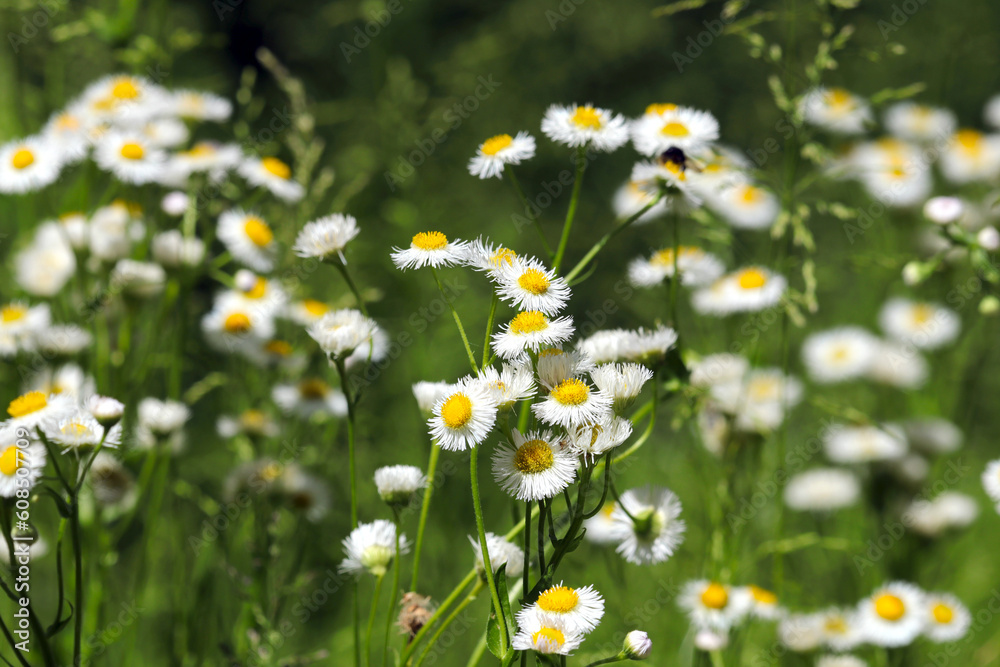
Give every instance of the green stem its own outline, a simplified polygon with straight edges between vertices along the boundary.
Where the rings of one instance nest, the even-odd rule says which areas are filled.
[[[669,284],[671,325],[677,330],[678,329],[677,308],[677,291],[680,280],[680,276],[678,263],[679,257],[679,238],[680,218],[676,211],[676,206],[673,218],[673,227],[672,231],[673,235],[672,257],[673,271]]]
[[[499,300],[498,294],[494,291],[492,298],[486,329],[482,358],[483,368],[484,368],[488,365],[487,361],[490,357],[489,351],[492,331],[497,307]]]
[[[418,658],[413,667],[419,667],[422,663],[445,630],[478,595],[485,584],[480,580],[463,601],[462,601],[442,623],[431,637]]]
[[[353,529],[358,527],[358,513],[356,473],[356,459],[355,434],[356,418],[355,405],[351,395],[344,359],[338,358],[335,363],[341,382],[342,393],[344,394],[348,410],[348,419],[347,426],[349,457],[349,466],[351,501],[351,523]]]
[[[474,509],[484,568],[484,576],[489,587],[491,598],[499,629],[501,641],[500,643],[501,653],[505,654],[508,646],[507,623],[498,593],[490,560],[483,517],[478,480],[478,447],[473,447],[470,451],[470,476]]]
[[[429,267],[444,301],[447,303],[457,326],[474,374],[479,375],[479,368],[472,350],[464,327],[459,316],[452,303],[445,293],[444,288],[434,267]]]
[[[628,659],[624,656],[620,654],[615,656],[614,656],[593,662],[588,664],[587,667],[596,667],[599,665],[610,664],[626,660]]]
[[[342,275],[350,290],[355,297],[359,309],[367,318],[369,315],[365,303],[360,291],[351,277],[349,272],[345,263],[338,258],[332,261],[333,264]]]
[[[524,207],[525,211],[537,232],[546,253],[550,259],[553,257],[553,252],[545,236],[538,219],[532,212],[532,208],[529,203],[512,168],[507,168],[504,172],[508,177],[512,184],[521,203]]]
[[[434,478],[441,449],[437,443],[432,441],[427,471],[427,485],[424,492],[414,550],[414,559],[410,591],[417,591],[421,549],[432,496],[434,488]]]
[[[390,603],[386,617],[385,638],[383,646],[382,659],[382,663],[383,667],[387,667],[388,648],[390,640],[390,634],[394,617],[394,613],[396,606],[399,587],[400,573],[400,534],[401,532],[398,511],[394,510],[395,538],[395,549],[393,561],[393,573],[392,588],[390,592]]]
[[[372,633],[383,581],[385,575],[377,575],[374,593],[365,636],[364,655],[366,665],[370,665],[370,649]]]
[[[629,227],[643,215],[660,201],[662,194],[657,194],[655,199],[624,221],[613,226],[602,238],[598,240],[570,272],[565,276],[566,282],[571,282],[604,247],[610,240]]]
[[[525,596],[530,590],[530,571],[529,567],[530,561],[531,525],[532,502],[529,499],[526,503],[525,522],[525,528],[523,542],[524,559],[523,560],[523,592]],[[543,545],[539,542],[539,550]]]
[[[557,272],[564,256],[575,216],[582,184],[584,173],[587,163],[585,145],[577,148],[576,161],[576,170],[571,198],[564,223],[560,242],[553,261],[553,269]]]

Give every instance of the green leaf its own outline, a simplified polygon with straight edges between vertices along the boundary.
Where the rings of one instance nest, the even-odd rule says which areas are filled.
[[[513,628],[510,620],[513,616],[510,609],[508,588],[506,581],[506,563],[503,563],[494,574],[494,577],[501,606],[501,610],[508,637],[512,636]],[[487,641],[487,647],[493,655],[499,659],[504,660],[510,652],[504,653],[501,643],[501,634],[499,628],[499,623],[494,610],[492,609],[488,620],[486,637]]]
[[[681,0],[676,2],[653,9],[652,16],[656,18],[668,16],[685,11],[699,8],[707,4],[707,0]]]

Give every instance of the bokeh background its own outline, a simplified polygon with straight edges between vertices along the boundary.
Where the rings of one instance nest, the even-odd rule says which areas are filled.
[[[751,152],[765,146],[780,118],[765,82],[771,70],[736,37],[715,35],[698,53],[689,46],[719,18],[720,2],[666,17],[654,14],[660,3],[647,0],[578,0],[333,2],[240,0],[68,3],[0,2],[0,141],[38,131],[50,113],[100,75],[122,70],[151,76],[167,87],[194,87],[234,97],[247,68],[260,70],[254,90],[261,112],[245,130],[251,135],[287,114],[287,100],[254,55],[265,46],[304,84],[325,149],[321,163],[335,168],[336,181],[320,212],[343,210],[357,217],[363,232],[351,249],[354,274],[375,299],[370,311],[394,339],[406,331],[414,338],[378,376],[360,409],[360,469],[364,481],[379,464],[426,465],[427,436],[409,390],[415,380],[453,380],[466,371],[464,356],[448,315],[433,310],[436,291],[428,275],[396,273],[388,251],[424,228],[466,238],[483,234],[529,254],[540,252],[534,233],[511,222],[519,207],[507,184],[470,178],[464,166],[481,141],[499,132],[533,131],[549,103],[590,102],[636,116],[651,102],[670,101],[709,110],[719,118],[724,142]],[[998,519],[977,481],[983,462],[996,456],[999,431],[996,326],[976,313],[974,297],[959,306],[949,300],[970,276],[950,271],[923,287],[921,294],[957,306],[967,333],[958,347],[934,357],[931,382],[913,395],[859,386],[811,390],[809,395],[883,419],[935,414],[953,420],[967,433],[966,447],[950,460],[963,472],[951,487],[982,500],[982,517],[969,531],[932,543],[897,545],[871,559],[869,541],[885,532],[858,509],[840,513],[821,529],[851,541],[849,551],[801,550],[786,558],[784,597],[792,607],[811,608],[856,600],[886,575],[886,560],[917,547],[928,554],[908,577],[925,587],[953,589],[976,614],[1000,589]],[[964,125],[981,127],[982,104],[1000,89],[1000,4],[992,0],[954,2],[877,0],[835,14],[858,32],[825,80],[864,95],[921,82],[927,87],[918,99],[953,108]],[[712,520],[706,509],[721,471],[699,444],[682,399],[667,405],[639,464],[623,469],[621,487],[653,482],[671,487],[684,502],[689,534],[678,556],[652,569],[628,566],[608,551],[586,546],[574,554],[564,573],[576,586],[591,582],[609,598],[606,620],[587,643],[595,650],[635,626],[647,628],[657,645],[655,664],[680,664],[687,624],[673,599],[681,582],[701,574]],[[97,664],[117,664],[139,646],[145,665],[168,664],[178,624],[188,627],[194,664],[220,664],[218,646],[241,611],[223,562],[202,563],[180,548],[177,555],[156,556],[152,568],[167,575]],[[905,291],[898,275],[916,248],[914,216],[888,213],[852,244],[838,220],[816,216],[819,311],[808,316],[810,330],[849,322],[872,328],[884,297]],[[647,327],[665,315],[665,293],[622,289],[626,260],[667,242],[665,228],[647,225],[618,238],[600,258],[595,273],[575,291],[569,314],[598,326]],[[453,464],[436,496],[423,559],[424,592],[440,598],[472,562],[465,535],[475,532],[464,457],[446,454]],[[569,256],[573,262],[613,220],[609,199],[628,174],[634,156],[627,149],[599,160],[589,168]],[[720,352],[735,342],[760,365],[781,365],[779,325],[749,321],[750,328],[701,321],[683,304],[682,332],[700,353]],[[191,446],[178,468],[188,483],[210,497],[220,495],[220,472],[232,458],[214,435],[213,422],[226,397],[217,391],[198,404]],[[336,655],[349,647],[349,595],[339,595],[317,609],[278,650],[293,653],[333,647]],[[303,568],[320,573],[340,561],[340,541],[350,529],[344,480],[334,478],[334,511],[312,535]],[[773,562],[757,548],[773,538],[774,493],[738,536],[746,548],[737,579],[769,585]],[[780,20],[759,29],[773,39],[785,40],[794,11],[796,48],[811,55],[817,40],[814,5],[803,1],[750,3]],[[483,278],[456,270],[444,274],[460,291],[458,305],[475,341],[481,339],[490,294]],[[538,157],[519,171],[530,198],[572,166],[569,152],[542,138]],[[1000,620],[990,614],[950,664],[988,665],[1000,662]],[[311,459],[334,466],[346,456],[342,432],[299,433]],[[787,447],[805,446],[819,432],[827,413],[809,401],[792,416]],[[732,248],[716,247],[733,265],[771,253],[768,236],[736,234]],[[478,617],[436,664],[464,664],[488,605],[485,594],[473,609]],[[483,472],[488,525],[500,532],[510,525],[510,505]],[[342,283],[321,272],[310,279],[310,294],[334,302],[345,294]],[[362,483],[362,518],[386,517],[372,484]],[[554,238],[569,197],[565,191],[542,216]],[[835,183],[818,194],[864,204],[858,187]],[[11,201],[0,201],[0,230],[23,228]],[[176,520],[197,529],[203,516],[180,503]],[[762,179],[777,178],[783,163],[779,152],[762,164]],[[791,369],[803,375],[797,352],[805,331],[792,329]],[[806,517],[790,516],[785,535],[816,529]],[[189,595],[194,612],[178,615],[172,601]],[[683,239],[712,244],[692,222]],[[771,442],[761,452],[767,470],[776,466]],[[753,649],[744,664],[774,664]],[[107,596],[129,603],[127,583]],[[769,629],[748,645],[770,647]],[[930,475],[936,481],[949,469],[943,460]],[[201,377],[190,363],[184,385]],[[304,220],[287,219],[275,225],[299,228]],[[858,567],[856,556],[874,560],[872,568]],[[676,53],[691,59],[679,69]],[[150,393],[137,385],[133,399]],[[600,306],[610,297],[614,313]]]

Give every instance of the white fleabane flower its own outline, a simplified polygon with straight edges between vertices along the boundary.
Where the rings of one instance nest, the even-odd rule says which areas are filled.
[[[221,352],[230,353],[242,352],[244,348],[258,346],[273,337],[275,330],[273,321],[267,313],[255,308],[248,308],[245,304],[233,299],[222,299],[202,318],[201,325],[207,341],[213,347]]]
[[[682,212],[701,205],[702,199],[694,188],[686,170],[686,165],[666,159],[655,161],[643,161],[635,164],[629,178],[643,192],[650,196],[660,195],[668,210]]]
[[[900,458],[908,452],[908,445],[902,429],[892,424],[883,425],[841,426],[829,429],[824,435],[824,446],[827,457],[833,462],[844,464],[866,463],[876,461],[886,461]]]
[[[669,204],[667,198],[661,198],[657,201],[656,194],[642,187],[638,181],[629,180],[617,190],[612,200],[612,209],[619,220],[627,220],[641,211],[649,207],[633,224],[640,225],[650,222],[663,216],[669,211]]]
[[[174,114],[182,118],[209,121],[223,121],[229,118],[232,111],[232,104],[226,99],[214,94],[200,91],[183,89],[170,92],[169,104]]]
[[[883,340],[878,342],[873,361],[867,371],[866,376],[870,379],[878,383],[903,389],[915,389],[925,385],[929,372],[927,361],[913,346],[893,340]]]
[[[776,620],[784,611],[779,607],[777,596],[771,591],[756,585],[735,587],[730,590],[731,595],[741,598],[736,603],[736,607],[748,609],[748,613],[754,617],[765,620]]]
[[[551,498],[559,494],[573,482],[578,464],[578,460],[572,451],[554,438],[551,431],[533,431],[522,434],[515,428],[512,432],[512,443],[500,443],[494,453],[492,466],[495,480],[507,493],[518,500],[533,501]]]
[[[647,659],[652,649],[652,642],[645,631],[633,630],[626,635],[623,646],[623,651],[626,657],[631,660],[642,660]]]
[[[539,261],[523,260],[518,259],[510,263],[503,262],[494,274],[494,278],[497,284],[497,294],[502,300],[510,302],[520,310],[538,311],[547,316],[554,316],[564,308],[570,296],[570,290],[564,278],[557,276],[553,270],[547,269]]]
[[[86,410],[99,422],[105,427],[109,427],[120,421],[124,413],[125,405],[116,399],[110,397],[94,394],[87,398],[85,405]]]
[[[272,400],[287,414],[293,414],[306,419],[319,415],[325,417],[342,417],[347,415],[348,409],[346,397],[339,389],[335,389],[321,379],[315,378],[307,378],[297,383],[285,384],[277,384],[272,391]]]
[[[504,363],[499,371],[492,366],[483,369],[479,378],[482,385],[488,389],[499,409],[511,408],[516,402],[530,398],[535,395],[537,388],[535,384],[533,371],[529,363],[520,364],[516,363],[510,364]]]
[[[802,348],[803,361],[813,380],[826,384],[858,378],[866,374],[874,362],[879,342],[875,336],[862,328],[850,326],[834,329],[810,335],[805,341]]]
[[[532,410],[538,419],[546,424],[557,425],[567,428],[602,421],[610,414],[612,402],[611,398],[603,392],[595,390],[585,382],[577,378],[570,378],[554,386],[543,401],[532,405]]]
[[[879,314],[880,326],[887,334],[903,342],[922,349],[935,349],[954,341],[958,336],[961,325],[959,316],[953,311],[937,304],[913,302],[906,299],[894,298],[886,302]]]
[[[674,329],[660,324],[656,329],[649,330],[642,328],[629,332],[625,342],[624,359],[628,361],[633,361],[649,366],[653,366],[663,361],[668,351],[674,347],[679,336]]]
[[[869,103],[859,97],[841,88],[816,88],[805,94],[800,102],[800,109],[806,122],[834,133],[851,135],[863,133],[867,124],[874,121]]]
[[[59,224],[49,222],[41,225],[37,230],[31,243],[17,252],[14,258],[14,270],[16,282],[27,293],[35,296],[52,297],[59,293],[76,272],[77,263],[73,248],[67,241],[67,237]]]
[[[930,640],[940,643],[957,641],[965,636],[971,624],[971,615],[968,609],[957,597],[949,593],[931,592],[925,594],[925,613],[926,617],[924,633]]]
[[[342,309],[328,313],[308,327],[307,332],[319,345],[322,350],[330,357],[339,359],[349,355],[362,344],[371,340],[378,326],[374,321],[355,309]]]
[[[468,243],[462,262],[476,270],[487,272],[491,277],[496,275],[502,266],[509,266],[522,259],[512,250],[499,244],[493,244],[487,239],[480,238]]]
[[[817,649],[826,642],[827,636],[824,631],[822,614],[787,614],[778,624],[778,635],[780,642],[795,652],[807,652]]]
[[[343,542],[345,557],[338,568],[340,572],[358,577],[367,572],[377,576],[384,576],[393,558],[409,552],[409,543],[404,534],[399,535],[399,554],[396,548],[396,526],[389,520],[377,520],[371,523],[359,524]]]
[[[35,349],[38,335],[46,328],[50,326],[51,318],[51,311],[47,304],[32,306],[20,301],[13,301],[0,307],[0,356],[7,357],[15,356],[19,351],[31,351]]]
[[[538,653],[550,655],[569,655],[580,646],[583,640],[583,635],[557,619],[546,617],[538,613],[519,614],[518,621],[519,629],[517,633],[512,639],[512,646],[515,650],[526,651],[534,651]]]
[[[965,212],[965,204],[960,198],[947,196],[938,196],[930,199],[926,202],[923,208],[923,214],[932,222],[942,225],[947,225],[960,219]]]
[[[852,649],[865,641],[864,629],[856,609],[845,609],[837,607],[832,607],[811,615],[822,634],[823,643],[833,650],[843,651]]]
[[[111,173],[123,182],[139,185],[159,181],[166,172],[166,154],[157,146],[141,133],[131,132],[112,132],[100,138],[95,147],[94,160],[102,169]]]
[[[518,626],[530,623],[527,615],[538,614],[544,622],[559,624],[586,635],[596,628],[604,614],[604,598],[591,586],[573,588],[565,586],[561,582],[541,592],[535,603],[524,608],[517,614]]]
[[[478,147],[476,155],[468,162],[468,169],[471,175],[484,179],[502,176],[506,164],[516,165],[533,157],[536,149],[535,139],[526,132],[522,131],[512,138],[509,134],[501,134],[489,138]]]
[[[217,232],[219,238],[236,261],[260,272],[268,272],[274,268],[277,250],[273,232],[267,222],[257,214],[245,212],[241,209],[233,209],[223,213],[219,218]]]
[[[430,434],[444,450],[462,451],[476,446],[483,442],[492,430],[496,419],[497,405],[489,391],[476,379],[467,378],[460,381],[451,393],[440,399],[434,407],[428,423]]]
[[[858,610],[867,641],[878,646],[891,647],[905,646],[913,641],[924,630],[926,618],[926,599],[924,593],[915,585],[904,582],[891,582],[881,587],[859,603]]]
[[[633,428],[631,420],[622,417],[610,416],[610,418],[592,423],[587,423],[567,429],[570,446],[575,453],[590,460],[594,460],[622,444],[631,436]]]
[[[328,260],[337,255],[342,262],[346,261],[342,252],[347,244],[358,235],[359,231],[356,220],[353,216],[337,213],[317,219],[306,224],[297,236],[293,249],[299,257]]]
[[[114,448],[120,444],[122,430],[119,424],[107,430],[88,411],[77,410],[56,421],[50,422],[44,429],[46,437],[51,441],[64,447],[65,451],[96,447],[103,442],[103,446]]]
[[[733,227],[743,229],[767,229],[776,221],[781,208],[777,196],[762,187],[748,183],[736,183],[720,189],[706,200],[707,205],[724,218]]]
[[[16,427],[23,427],[30,430],[36,427],[44,428],[72,412],[75,402],[73,398],[62,394],[47,394],[40,391],[30,391],[10,401],[6,412],[11,418],[6,424]]]
[[[700,314],[722,316],[734,313],[759,311],[778,304],[787,289],[787,280],[782,276],[762,267],[750,266],[724,276],[711,285],[697,290],[692,296],[692,305]]]
[[[36,439],[28,429],[11,423],[0,425],[0,497],[11,498],[15,496],[18,489],[30,490],[35,486],[43,475],[46,462],[46,447]]]
[[[553,141],[571,147],[589,146],[601,152],[611,152],[618,149],[628,141],[629,135],[628,125],[624,116],[588,104],[579,106],[567,106],[553,105],[548,108],[542,120],[541,131]]]
[[[221,438],[232,438],[241,434],[256,438],[260,437],[264,438],[275,437],[280,433],[280,428],[277,422],[264,412],[256,409],[248,409],[237,415],[221,415],[216,421],[216,430]]]
[[[679,246],[676,261],[676,270],[680,275],[680,284],[690,287],[697,287],[711,284],[724,274],[723,262],[714,255],[694,246]],[[674,276],[675,268],[674,251],[672,247],[655,252],[649,259],[637,258],[628,264],[628,276],[631,283],[638,287],[650,287],[661,284],[665,280]]]
[[[144,262],[127,259],[122,259],[117,262],[113,268],[109,277],[109,282],[113,290],[117,291],[127,296],[137,298],[151,298],[162,291],[166,280],[166,273],[160,265],[150,262]]]
[[[831,511],[852,505],[857,502],[860,495],[860,484],[856,476],[848,471],[832,468],[820,468],[797,474],[789,480],[784,490],[784,503],[793,510],[821,512]]]
[[[920,417],[906,420],[900,423],[910,444],[915,448],[929,454],[944,454],[956,451],[961,447],[963,439],[963,433],[955,424],[943,418],[931,417]]]
[[[492,345],[497,355],[505,359],[521,358],[529,350],[537,353],[541,348],[558,345],[568,340],[573,334],[572,318],[562,317],[551,319],[542,312],[535,310],[527,310],[519,313],[497,333],[493,334]]]
[[[977,518],[979,511],[978,505],[972,497],[962,493],[947,490],[930,500],[922,499],[915,500],[904,510],[903,517],[904,524],[918,533],[927,537],[937,537],[949,530],[965,528]]]
[[[578,351],[584,354],[595,364],[619,361],[628,358],[633,337],[631,331],[620,329],[601,330],[582,340],[577,343]]]
[[[932,141],[939,137],[951,135],[957,126],[957,120],[954,113],[947,109],[929,106],[909,101],[903,101],[890,106],[885,113],[884,120],[886,128],[890,133],[902,139],[921,142]]]
[[[695,580],[684,584],[677,603],[687,614],[693,626],[699,629],[720,632],[725,632],[742,620],[749,611],[750,600],[745,596],[733,595],[733,591],[730,587],[715,581],[705,580]]]
[[[456,265],[462,263],[466,258],[468,250],[468,242],[462,241],[451,241],[442,233],[437,231],[419,232],[413,236],[409,247],[405,249],[395,248],[391,254],[391,258],[396,267],[402,270],[422,268],[426,266],[437,268]]]
[[[286,163],[275,157],[254,158],[249,157],[244,159],[237,169],[240,175],[251,185],[267,189],[278,198],[291,203],[301,200],[305,193],[304,187],[293,179],[291,169]]]
[[[438,382],[420,381],[412,385],[412,392],[417,402],[419,410],[426,416],[429,416],[437,403],[451,393],[455,386],[454,384],[443,382]]]
[[[630,129],[631,138],[636,150],[641,154],[650,157],[657,156],[670,148],[678,148],[688,153],[699,153],[709,148],[710,144],[719,138],[719,124],[713,115],[708,112],[671,104],[650,105],[644,115],[632,122]]]
[[[485,534],[491,569],[495,573],[501,565],[506,565],[505,572],[507,578],[513,580],[520,576],[523,572],[524,551],[519,547],[506,539],[491,532]],[[484,574],[484,565],[481,544],[478,538],[468,537],[475,555],[475,566],[481,578]]]
[[[374,476],[375,484],[381,499],[391,505],[405,505],[409,503],[417,492],[427,487],[428,480],[419,467],[405,465],[384,466],[376,470]]]
[[[43,137],[30,137],[13,141],[0,146],[0,194],[17,194],[39,190],[55,182],[59,177],[64,154],[57,145]]]
[[[141,400],[138,406],[138,421],[139,425],[149,430],[153,435],[161,437],[168,436],[181,429],[191,416],[190,409],[183,403],[169,399],[164,400],[148,397]]]
[[[611,398],[613,411],[619,415],[629,408],[641,391],[644,384],[653,378],[654,373],[643,365],[632,363],[623,364],[603,364],[590,372],[591,379],[599,390]]]
[[[151,242],[151,251],[155,261],[167,268],[188,267],[200,265],[205,256],[205,243],[197,237],[186,237],[178,230],[169,230],[154,236]]]
[[[942,173],[949,182],[960,184],[994,180],[1000,173],[1000,135],[994,134],[988,135],[974,129],[960,129],[953,136],[940,155],[940,165]]]
[[[594,366],[587,354],[582,351],[566,351],[556,347],[544,349],[539,352],[537,364],[537,371],[540,381],[546,388],[550,389],[567,379],[580,376],[593,370]]]
[[[632,564],[649,565],[666,561],[673,555],[683,540],[685,522],[680,518],[681,504],[674,492],[662,487],[647,486],[637,489],[632,489],[621,494],[619,503],[614,510],[611,518],[617,525],[618,544],[616,551]]]
[[[1000,503],[1000,459],[996,459],[987,464],[982,474],[981,479],[986,494],[996,503]]]

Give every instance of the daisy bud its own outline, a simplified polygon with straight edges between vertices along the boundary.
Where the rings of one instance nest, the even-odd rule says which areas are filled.
[[[390,506],[396,508],[408,505],[418,491],[426,487],[427,479],[419,468],[412,466],[399,465],[395,466],[388,466],[377,469],[374,475],[374,480],[380,497]]]
[[[256,286],[258,277],[253,272],[245,269],[241,269],[234,275],[234,286],[239,290],[243,292],[249,292]]]
[[[997,297],[990,295],[982,299],[979,304],[979,312],[984,315],[993,315],[1000,311],[1000,301]]]
[[[163,197],[161,204],[162,209],[167,215],[178,217],[184,214],[188,207],[189,201],[188,197],[185,193],[178,191],[172,191]]]
[[[307,332],[331,358],[342,358],[350,355],[358,347],[372,339],[377,328],[377,324],[371,319],[365,316],[359,311],[351,309],[343,309],[326,313],[322,318],[308,327]]]
[[[627,659],[634,660],[645,660],[649,655],[652,648],[652,643],[645,631],[635,630],[628,633],[624,641],[623,653]]]
[[[113,398],[99,395],[92,395],[87,401],[86,408],[101,425],[107,429],[112,427],[121,420],[125,406],[119,401]]]
[[[937,224],[942,225],[946,225],[959,219],[962,215],[964,211],[964,205],[961,200],[955,197],[934,197],[927,201],[923,210],[925,217]]]
[[[986,250],[990,251],[994,251],[1000,248],[1000,232],[994,227],[988,226],[980,230],[977,235],[977,241],[980,246]]]
[[[928,266],[918,261],[914,260],[905,265],[902,272],[902,277],[905,284],[909,286],[914,286],[919,284],[927,278],[930,272]]]

